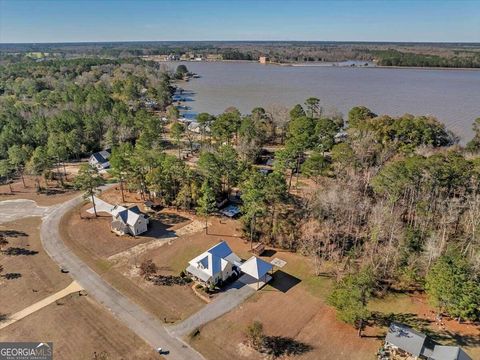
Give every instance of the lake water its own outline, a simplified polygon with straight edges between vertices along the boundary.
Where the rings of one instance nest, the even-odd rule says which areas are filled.
[[[422,115],[434,115],[465,141],[472,137],[471,125],[475,118],[480,117],[480,70],[448,70],[342,67],[308,66],[281,66],[242,62],[187,62],[186,67],[202,77],[180,85],[184,88],[196,92],[191,101],[186,103],[195,112],[222,113],[228,106],[235,106],[243,113],[250,112],[254,107],[278,104],[290,107],[312,96],[319,98],[326,109],[336,108],[346,116],[349,109],[357,105],[365,105],[377,114],[401,115],[407,113]],[[181,63],[174,63],[169,65],[174,67]]]

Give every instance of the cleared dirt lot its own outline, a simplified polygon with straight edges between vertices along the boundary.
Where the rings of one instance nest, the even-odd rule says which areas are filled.
[[[79,194],[78,192],[71,189],[65,189],[58,187],[57,181],[49,181],[47,190],[39,194],[36,192],[35,177],[31,176],[24,176],[26,188],[25,188],[21,179],[16,179],[11,185],[13,192],[10,191],[9,185],[0,185],[0,201],[6,200],[23,199],[35,200],[39,206],[48,206],[62,203],[70,199]],[[41,177],[40,182],[42,187],[46,188],[45,180]],[[71,180],[72,176],[68,179]]]
[[[3,277],[0,277],[0,313],[7,314],[16,312],[64,288],[71,282],[71,278],[66,274],[62,274],[56,264],[51,261],[40,243],[39,230],[41,219],[37,217],[32,217],[6,223],[0,225],[0,232],[9,243],[2,250],[17,249],[18,255],[6,255],[0,252],[0,263],[4,268]],[[18,278],[7,279],[5,274],[21,274]]]
[[[94,351],[98,354],[104,352],[108,355],[108,359],[143,359],[148,360],[161,358],[147,344],[119,322],[102,307],[87,297],[73,294],[57,302],[62,305],[53,304],[0,331],[0,341],[52,341],[54,348],[54,359],[69,360],[89,360],[94,358]]]

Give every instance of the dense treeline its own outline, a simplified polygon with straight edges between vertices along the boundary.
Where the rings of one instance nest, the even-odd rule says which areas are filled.
[[[386,51],[376,51],[374,53],[378,59],[378,65],[385,66],[395,66],[418,67],[435,67],[458,68],[476,68],[480,67],[480,55],[479,53],[468,56],[448,56],[450,57],[435,55],[430,55],[407,52],[403,52],[396,50],[390,50]]]
[[[283,63],[320,61],[339,62],[350,60],[367,61],[377,60],[379,65],[388,66],[449,67],[479,68],[480,64],[480,52],[478,44],[444,43],[399,43],[327,42],[290,41],[268,42],[220,42],[153,42],[68,44],[0,44],[0,63],[4,61],[11,62],[20,61],[26,57],[36,58],[39,53],[44,57],[66,58],[84,56],[95,56],[112,58],[116,59],[134,57],[145,55],[173,55],[180,56],[186,54],[201,56],[213,55],[228,60],[257,60],[261,56],[268,56],[271,61]]]
[[[480,315],[480,287],[478,283],[480,272],[480,241],[477,231],[480,219],[479,157],[455,145],[457,139],[433,118],[406,116],[395,119],[385,116],[377,116],[366,108],[358,107],[350,110],[347,141],[332,146],[331,155],[332,171],[320,181],[320,189],[313,194],[304,215],[303,230],[299,238],[300,251],[312,256],[319,272],[329,269],[342,279],[337,284],[330,298],[331,304],[337,307],[341,318],[361,328],[368,317],[367,302],[372,295],[387,292],[392,288],[400,291],[425,289],[433,304],[446,313],[460,319],[478,319]],[[478,146],[471,145],[470,150],[477,154]]]
[[[139,62],[122,62],[97,59],[80,59],[76,60],[62,60],[37,63],[20,63],[2,66],[0,70],[0,161],[8,161],[17,171],[19,166],[26,166],[31,173],[44,174],[52,163],[56,163],[86,155],[104,148],[110,148],[121,142],[142,140],[150,134],[157,137],[161,130],[160,117],[151,115],[152,105],[160,110],[165,110],[172,102],[172,88],[170,84],[170,75],[154,64]]]

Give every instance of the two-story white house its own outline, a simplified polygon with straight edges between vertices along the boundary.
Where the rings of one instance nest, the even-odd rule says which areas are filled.
[[[140,210],[137,206],[126,208],[122,206],[116,206],[111,210],[112,218],[112,222],[111,227],[112,231],[119,235],[130,234],[134,236],[144,233],[148,230],[149,219]]]
[[[186,271],[196,279],[207,284],[216,284],[220,281],[225,281],[235,273],[240,274],[239,268],[241,264],[241,259],[233,252],[225,241],[220,242],[203,253],[190,261]]]

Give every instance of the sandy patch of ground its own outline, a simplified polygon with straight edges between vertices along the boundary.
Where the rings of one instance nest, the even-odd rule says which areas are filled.
[[[0,254],[0,263],[4,268],[3,277],[0,277],[0,303],[1,305],[0,312],[4,314],[14,313],[64,288],[71,282],[71,278],[66,274],[62,274],[57,266],[44,251],[40,241],[39,230],[41,219],[37,217],[32,217],[5,223],[0,225],[0,231],[9,243],[2,249],[7,252],[9,248],[18,248],[23,255],[10,255]],[[4,275],[9,274],[20,274],[20,277],[9,280]]]
[[[124,192],[124,201],[122,197],[119,184],[118,184],[107,190],[102,192],[99,196],[100,198],[108,203],[115,205],[118,204],[123,204],[127,205],[134,204],[140,205],[140,207],[143,211],[143,204],[145,200],[141,198],[140,194],[134,192],[130,192],[126,190]]]
[[[53,341],[54,359],[61,360],[89,360],[94,358],[94,351],[98,354],[104,352],[108,355],[108,359],[135,359],[148,360],[161,358],[146,343],[118,321],[102,307],[87,297],[73,294],[61,300],[60,305],[54,303],[35,313],[0,331],[0,341]]]
[[[174,241],[180,237],[203,231],[205,224],[197,220],[195,220],[190,223],[184,226],[175,231],[168,232],[164,236],[157,239],[154,239],[148,242],[139,244],[119,253],[113,255],[107,258],[110,261],[112,261],[118,264],[121,262],[128,262],[129,259],[136,258],[148,252],[165,245],[171,245],[173,241]]]
[[[13,314],[9,315],[5,321],[0,321],[0,330],[38,311],[55,302],[59,302],[63,298],[73,293],[80,293],[83,289],[79,284],[73,281],[70,285],[63,289],[33,304]]]
[[[48,190],[39,194],[36,192],[35,177],[31,176],[25,176],[25,183],[26,187],[25,188],[21,179],[16,179],[11,185],[13,192],[10,191],[9,185],[0,185],[0,201],[6,200],[23,199],[35,200],[39,206],[48,206],[62,203],[70,199],[79,194],[79,192],[69,189],[64,189],[58,186],[57,181],[48,181]],[[42,187],[46,187],[45,179],[41,178],[40,183]],[[71,176],[68,180],[72,180]]]

